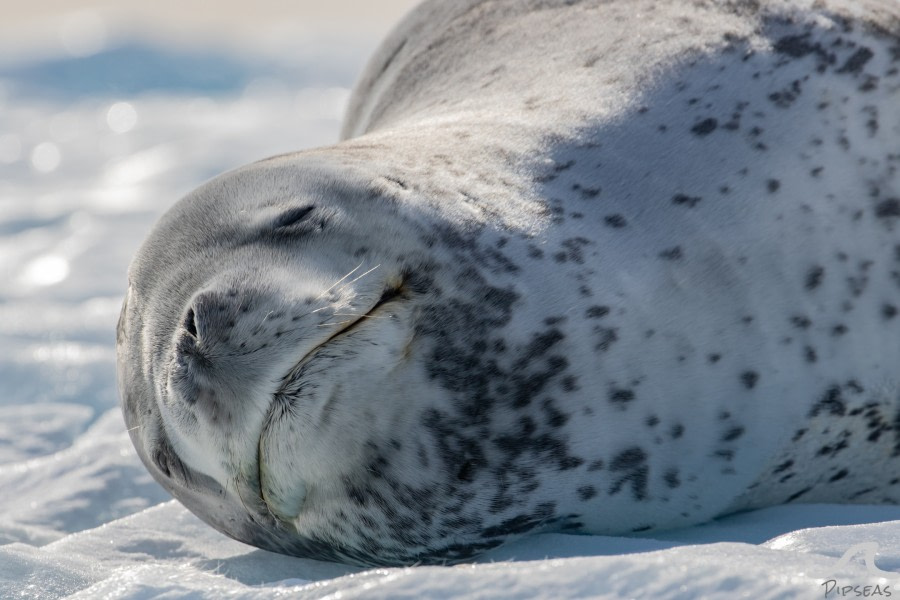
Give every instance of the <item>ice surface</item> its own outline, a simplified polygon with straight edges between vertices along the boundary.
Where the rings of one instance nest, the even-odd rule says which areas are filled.
[[[87,57],[54,58],[0,68],[0,550],[0,598],[440,598],[463,597],[538,598],[587,597],[827,597],[836,597],[839,586],[900,586],[900,507],[789,506],[736,515],[701,527],[632,538],[545,534],[499,548],[474,565],[367,570],[276,555],[232,541],[201,523],[156,485],[138,462],[116,406],[114,332],[130,257],[156,218],[177,198],[213,174],[265,156],[334,141],[350,85],[372,44],[336,39],[314,56],[300,55],[292,62],[232,56],[214,49],[183,51],[131,45]],[[840,556],[859,543],[861,554],[838,569]],[[205,70],[204,78],[191,78],[191,69]],[[878,562],[861,560],[869,548]]]

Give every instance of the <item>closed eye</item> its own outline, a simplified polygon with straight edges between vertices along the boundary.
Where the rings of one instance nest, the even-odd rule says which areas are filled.
[[[306,206],[289,209],[278,216],[273,224],[275,228],[286,228],[301,222],[307,218],[314,210],[316,206]]]

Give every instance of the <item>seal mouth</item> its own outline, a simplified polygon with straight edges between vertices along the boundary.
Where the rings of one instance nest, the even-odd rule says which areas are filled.
[[[334,316],[349,316],[353,318],[341,323],[339,330],[330,335],[326,339],[309,350],[291,367],[281,381],[274,393],[260,432],[257,451],[257,476],[260,497],[269,514],[282,522],[289,522],[300,513],[306,494],[295,495],[294,502],[289,502],[289,507],[273,498],[267,497],[266,474],[264,467],[264,446],[267,435],[274,425],[291,413],[299,390],[298,382],[303,378],[307,365],[322,348],[357,329],[368,319],[384,317],[376,314],[386,304],[397,301],[405,296],[404,283],[402,281],[385,288],[378,300],[364,313],[355,315],[338,313]]]
[[[335,316],[347,316],[352,318],[341,323],[338,330],[304,354],[288,371],[282,379],[281,383],[273,395],[277,399],[284,396],[289,388],[299,377],[305,365],[319,350],[339,337],[344,336],[356,329],[366,320],[380,317],[375,314],[383,306],[402,297],[404,293],[402,281],[400,284],[386,288],[376,302],[364,314],[335,313]]]

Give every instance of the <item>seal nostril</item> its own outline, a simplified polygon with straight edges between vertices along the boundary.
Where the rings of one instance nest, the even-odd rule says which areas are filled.
[[[183,325],[189,334],[195,337],[199,336],[197,331],[195,313],[193,308],[189,308],[187,312],[184,321]]]

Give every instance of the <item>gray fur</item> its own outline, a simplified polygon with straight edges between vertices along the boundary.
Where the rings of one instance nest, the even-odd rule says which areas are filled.
[[[119,376],[125,416],[139,454],[158,481],[207,522],[239,540],[291,554],[368,564],[460,561],[528,532],[554,530],[617,534],[694,524],[734,511],[791,501],[896,503],[900,498],[900,73],[900,10],[896,2],[464,0],[427,2],[410,14],[375,55],[352,98],[341,144],[269,159],[218,177],[179,202],[158,224],[135,258],[118,334]]]

